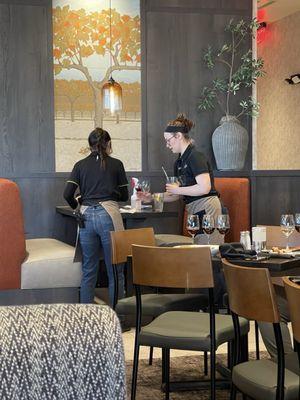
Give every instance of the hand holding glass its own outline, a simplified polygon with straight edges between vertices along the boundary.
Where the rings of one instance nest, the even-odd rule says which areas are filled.
[[[166,184],[175,187],[179,186],[179,182],[178,178],[173,176],[174,177],[168,177],[168,179],[166,179]],[[167,188],[166,187],[166,191],[170,194],[168,195],[172,195],[173,194],[169,192]]]
[[[140,191],[137,191],[138,198],[140,198],[142,202],[146,203],[150,203],[152,201],[152,197],[150,193],[150,181],[147,179],[143,179],[139,181],[139,185]]]
[[[188,215],[187,218],[186,227],[193,240],[193,245],[195,242],[195,240],[194,239],[196,234],[199,232],[200,228],[200,224],[198,215]]]
[[[208,246],[210,243],[210,235],[214,232],[215,228],[215,224],[213,216],[209,214],[205,214],[203,217],[202,222],[202,227],[208,238]]]
[[[281,217],[280,224],[282,233],[286,236],[287,240],[286,247],[285,251],[289,251],[288,240],[289,236],[292,234],[295,229],[295,222],[294,217],[293,215],[285,214],[286,215],[281,215]]]

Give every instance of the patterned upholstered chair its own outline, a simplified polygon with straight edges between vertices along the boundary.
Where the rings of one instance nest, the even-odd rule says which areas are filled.
[[[0,379],[1,383],[0,392],[0,399],[37,400],[45,399],[58,400],[64,399],[111,400],[126,400],[125,364],[121,331],[118,319],[113,310],[107,306],[87,305],[54,304],[52,305],[41,305],[0,307]]]
[[[50,238],[25,239],[22,205],[18,186],[12,181],[5,179],[0,179],[0,244],[0,304],[20,304],[36,302],[48,302],[52,295],[54,302],[66,302],[62,295],[62,289],[69,288],[68,296],[72,297],[69,302],[76,302],[76,292],[78,297],[78,289],[81,278],[81,263],[73,263],[74,248],[66,243]],[[26,291],[21,291],[18,289],[28,289],[32,292]],[[34,296],[32,289],[35,289]]]

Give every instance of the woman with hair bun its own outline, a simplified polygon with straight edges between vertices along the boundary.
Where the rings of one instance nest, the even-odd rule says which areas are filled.
[[[214,183],[214,178],[212,169],[204,154],[197,150],[192,139],[189,134],[190,131],[195,124],[183,114],[178,114],[177,118],[169,122],[164,132],[164,136],[167,147],[174,153],[179,155],[174,165],[174,176],[178,177],[180,187],[173,184],[166,184],[166,190],[167,194],[166,201],[172,201],[177,200],[179,196],[183,196],[188,214],[198,214],[201,225],[204,214],[211,214],[215,219],[217,215],[222,214],[222,209],[218,193],[215,188]],[[210,244],[221,244],[224,240],[223,236],[216,229],[210,239]],[[207,244],[207,236],[201,231],[196,237],[196,243],[201,244]]]
[[[91,152],[89,156],[77,162],[74,166],[64,191],[64,198],[73,209],[80,208],[79,239],[82,252],[82,276],[80,292],[80,303],[93,303],[99,263],[102,249],[108,277],[109,301],[112,306],[114,302],[115,288],[111,257],[110,231],[124,229],[122,220],[117,201],[128,201],[128,183],[123,164],[120,160],[110,156],[112,152],[111,139],[108,132],[100,128],[96,128],[90,134],[88,140]],[[124,290],[124,279],[122,267],[118,272],[119,288],[120,296]],[[74,194],[78,188],[80,193],[80,202]]]

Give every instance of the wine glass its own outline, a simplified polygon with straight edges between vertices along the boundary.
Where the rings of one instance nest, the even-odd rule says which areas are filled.
[[[140,189],[138,193],[137,193],[139,198],[141,199],[142,203],[150,203],[152,199],[152,198],[150,194],[150,180],[148,179],[141,179],[143,180],[139,180],[139,187]]]
[[[220,234],[224,235],[228,232],[230,228],[230,224],[229,215],[227,214],[221,214],[217,216],[216,223],[216,228],[219,232]]]
[[[281,217],[280,224],[282,233],[286,236],[287,240],[286,247],[285,251],[289,251],[288,240],[289,236],[292,234],[295,229],[295,223],[294,216],[289,214],[284,214],[286,215],[281,215]]]
[[[295,227],[296,231],[300,233],[300,213],[296,213],[295,216]]]
[[[148,179],[144,179],[142,180],[141,180],[140,184],[142,192],[146,194],[147,195],[150,191],[150,181]]]
[[[191,215],[191,214],[187,216],[187,218],[186,227],[193,240],[193,244],[195,244],[195,235],[199,232],[200,228],[200,223],[198,215]]]
[[[202,222],[202,227],[208,238],[208,246],[210,243],[210,235],[214,232],[215,228],[215,223],[213,215],[209,214],[205,214],[203,217]]]

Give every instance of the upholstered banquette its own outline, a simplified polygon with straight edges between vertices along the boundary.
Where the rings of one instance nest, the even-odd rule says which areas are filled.
[[[67,244],[51,238],[25,239],[22,205],[18,186],[12,181],[5,179],[0,179],[0,261],[0,290],[13,289],[42,289],[65,288],[79,288],[81,277],[81,263],[73,263],[74,248]]]
[[[251,213],[250,194],[250,184],[248,178],[225,178],[215,178],[215,186],[220,195],[223,206],[227,209],[230,217],[230,230],[225,238],[225,242],[232,242],[239,241],[240,237],[240,232],[246,230],[250,230],[250,217]],[[190,243],[191,239],[186,229],[186,221],[187,213],[185,209],[182,226],[182,235],[176,235],[162,234],[156,235],[156,241],[159,246],[166,243]]]

